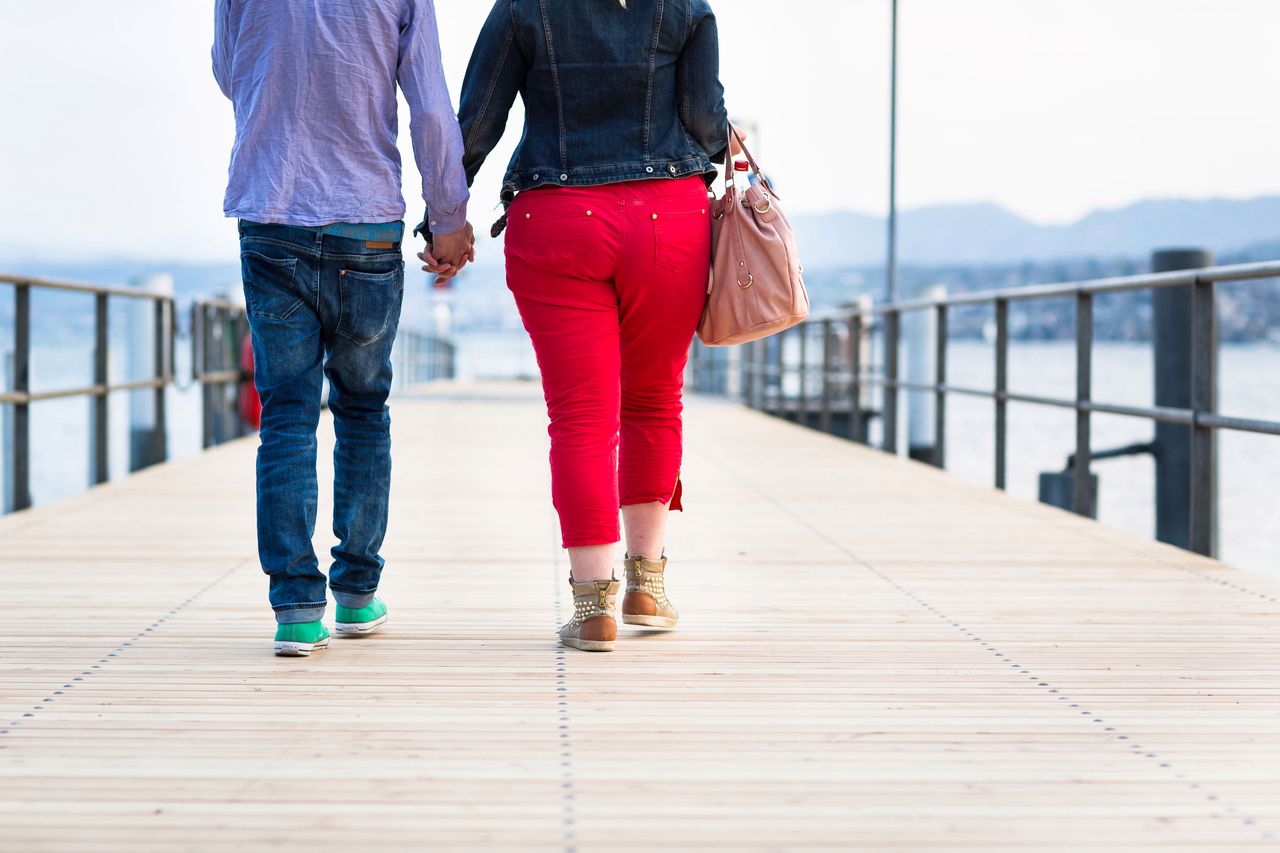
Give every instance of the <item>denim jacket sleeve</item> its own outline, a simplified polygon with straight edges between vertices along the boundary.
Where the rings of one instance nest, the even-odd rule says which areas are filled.
[[[484,162],[503,135],[511,108],[528,72],[528,63],[518,44],[512,0],[497,0],[477,40],[464,80],[459,117],[465,146],[464,164],[468,186],[472,183]]]
[[[708,7],[703,17],[697,21],[678,61],[679,105],[681,120],[692,137],[715,163],[724,163],[728,144],[728,117],[724,100],[724,90],[719,78],[719,35],[715,18]]]

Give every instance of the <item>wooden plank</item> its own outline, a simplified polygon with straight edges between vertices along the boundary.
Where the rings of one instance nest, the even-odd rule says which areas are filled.
[[[335,645],[305,661],[272,658],[265,581],[254,560],[253,441],[235,443],[0,522],[0,576],[21,595],[0,626],[0,827],[7,847],[24,850],[421,849],[432,846],[540,849],[692,847],[1032,849],[1273,848],[1280,832],[1280,584],[1036,505],[718,401],[690,401],[685,514],[672,520],[670,587],[684,622],[670,635],[624,631],[615,655],[588,655],[559,648],[553,632],[566,610],[566,565],[547,495],[545,415],[536,386],[443,386],[394,405],[396,470],[384,589],[393,618],[383,636]],[[318,552],[329,547],[322,505]]]

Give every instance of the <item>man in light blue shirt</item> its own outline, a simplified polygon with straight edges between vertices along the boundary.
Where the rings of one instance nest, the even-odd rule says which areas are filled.
[[[432,0],[216,0],[213,69],[219,86],[235,107],[236,130],[224,210],[239,221],[243,282],[255,358],[255,380],[263,405],[257,479],[259,561],[270,579],[270,599],[278,624],[274,650],[281,655],[306,655],[329,644],[323,621],[327,588],[312,543],[317,511],[316,438],[323,378],[328,377],[335,430],[333,548],[328,584],[336,602],[335,634],[366,635],[386,622],[386,607],[376,595],[383,563],[380,551],[386,528],[391,466],[388,397],[391,385],[391,351],[399,321],[404,284],[401,164],[397,146],[397,82],[410,107],[412,141],[427,209],[428,252],[422,257],[447,278],[471,260],[474,245],[466,218],[468,195],[461,134],[444,78]]]

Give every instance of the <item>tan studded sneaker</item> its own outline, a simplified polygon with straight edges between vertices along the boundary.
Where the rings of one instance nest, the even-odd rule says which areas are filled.
[[[571,575],[570,580],[574,598],[574,613],[572,619],[561,628],[559,634],[563,643],[569,647],[592,652],[613,652],[617,634],[616,611],[616,600],[620,583],[617,579],[595,581],[575,582]]]
[[[664,556],[658,561],[628,556],[625,561],[627,588],[623,603],[623,621],[628,624],[667,629],[675,628],[680,615],[672,606],[665,592],[664,575],[668,559]]]

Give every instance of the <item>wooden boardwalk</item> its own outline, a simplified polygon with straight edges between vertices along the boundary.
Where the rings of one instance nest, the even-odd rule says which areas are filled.
[[[379,638],[336,642],[308,660],[273,658],[264,580],[254,560],[253,441],[238,442],[0,522],[0,573],[11,592],[0,630],[0,850],[58,851],[547,849],[1133,849],[1163,846],[1222,851],[1280,844],[1280,585],[1047,508],[960,483],[938,472],[715,401],[690,404],[685,515],[673,521],[671,590],[685,620],[674,634],[623,634],[612,656],[562,651],[552,633],[570,606],[546,485],[544,415],[534,386],[442,387],[395,405],[396,483],[384,589],[393,620]]]

